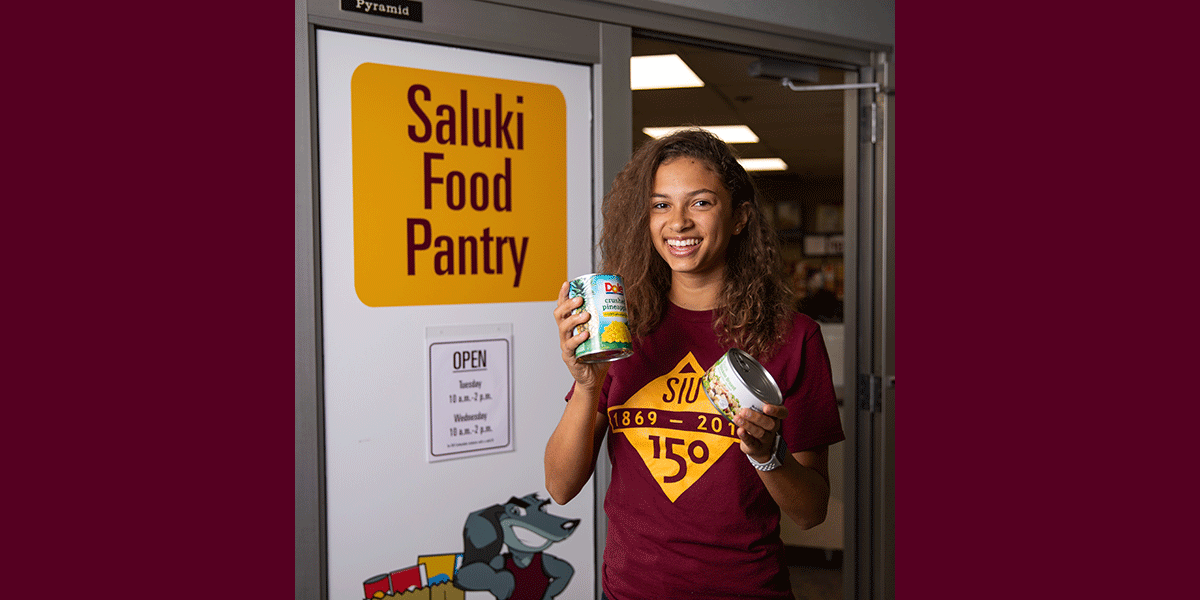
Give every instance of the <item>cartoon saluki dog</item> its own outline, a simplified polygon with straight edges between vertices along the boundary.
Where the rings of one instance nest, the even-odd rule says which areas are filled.
[[[556,557],[542,552],[546,548],[569,537],[581,519],[568,519],[550,514],[545,509],[550,500],[542,500],[534,493],[521,498],[512,497],[503,505],[497,504],[472,513],[467,518],[463,529],[464,549],[462,565],[454,576],[454,585],[460,589],[489,591],[498,600],[548,600],[563,592],[575,572],[570,564]],[[510,553],[500,553],[505,544]]]

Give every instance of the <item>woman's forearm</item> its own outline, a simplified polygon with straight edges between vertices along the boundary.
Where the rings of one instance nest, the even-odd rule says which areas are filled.
[[[595,390],[587,388],[577,383],[571,398],[567,403],[562,416],[546,445],[544,461],[546,489],[557,504],[565,504],[575,497],[591,478],[601,439],[607,429],[604,416],[597,412],[599,393]]]
[[[783,512],[802,529],[809,529],[823,522],[826,517],[830,493],[828,481],[828,449],[800,452],[788,456],[781,467],[771,471],[758,473],[764,484]]]

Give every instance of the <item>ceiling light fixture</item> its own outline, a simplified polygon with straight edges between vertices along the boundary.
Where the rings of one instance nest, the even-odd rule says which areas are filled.
[[[704,82],[697,76],[677,54],[661,55],[634,56],[630,58],[631,89],[636,90],[699,87],[704,86]]]
[[[646,127],[642,129],[643,133],[656,139],[669,135],[677,131],[697,128],[706,130],[729,144],[740,143],[759,143],[759,137],[749,128],[743,125],[723,125],[721,126],[684,126],[662,127]]]
[[[739,159],[739,164],[741,164],[746,171],[779,171],[788,169],[788,165],[782,160],[778,158],[750,158],[748,159]]]

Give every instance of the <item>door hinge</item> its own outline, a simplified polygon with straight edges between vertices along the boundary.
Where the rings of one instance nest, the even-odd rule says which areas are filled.
[[[868,106],[864,104],[861,108],[859,123],[860,125],[860,139],[865,142],[868,141],[872,144],[876,144],[878,140],[879,119],[878,102],[873,102]]]
[[[871,115],[870,117],[871,143],[876,145],[878,138],[878,127],[879,123],[878,112],[878,102],[872,102],[870,108]]]
[[[857,388],[856,392],[858,409],[864,411],[875,413],[880,413],[882,410],[882,378],[876,375],[864,374],[857,374]]]

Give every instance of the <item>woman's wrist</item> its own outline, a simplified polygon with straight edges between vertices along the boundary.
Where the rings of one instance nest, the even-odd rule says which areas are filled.
[[[781,437],[777,433],[772,444],[772,450],[770,454],[766,456],[753,456],[748,454],[747,456],[754,467],[761,471],[768,471],[773,470],[782,466],[783,459],[787,452],[787,448]]]
[[[590,401],[595,401],[599,398],[602,386],[602,382],[594,383],[587,383],[576,380],[572,397],[578,397]]]

